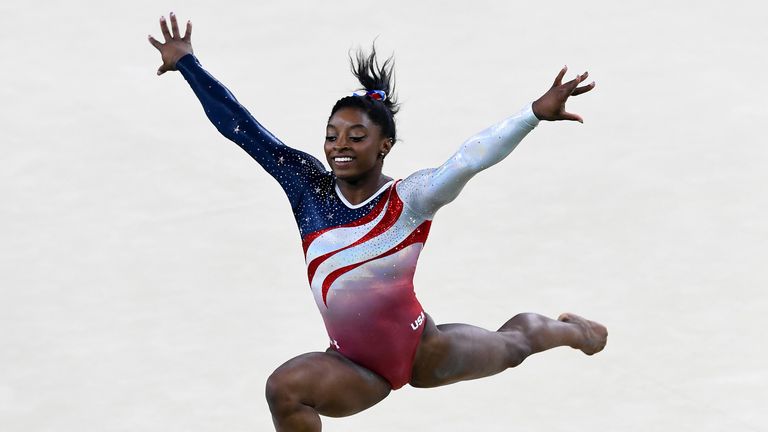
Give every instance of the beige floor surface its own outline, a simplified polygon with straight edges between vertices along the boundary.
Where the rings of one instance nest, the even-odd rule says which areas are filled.
[[[585,124],[541,124],[506,161],[476,177],[457,200],[438,213],[416,277],[417,295],[435,320],[495,327],[517,312],[536,311],[553,316],[568,309],[604,322],[611,331],[608,349],[592,358],[564,348],[530,358],[523,366],[492,378],[431,390],[404,389],[359,416],[325,421],[330,431],[768,431],[763,411],[768,397],[768,360],[763,315],[768,308],[768,217],[765,79],[767,29],[760,2],[464,2],[62,1],[4,1],[0,7],[0,430],[6,432],[54,431],[269,431],[272,425],[262,391],[269,372],[293,355],[326,347],[326,335],[306,283],[299,240],[288,204],[277,185],[247,155],[216,133],[184,80],[176,73],[154,76],[160,58],[146,40],[147,33],[159,36],[157,18],[171,10],[194,21],[194,47],[204,66],[229,87],[262,123],[288,144],[321,157],[325,119],[334,101],[356,88],[345,59],[348,49],[376,39],[382,54],[396,52],[398,87],[403,106],[398,118],[401,138],[384,170],[395,178],[443,162],[469,135],[509,115],[544,92],[563,63],[574,73],[588,69],[598,85],[594,92],[571,101],[570,109],[585,116]]]

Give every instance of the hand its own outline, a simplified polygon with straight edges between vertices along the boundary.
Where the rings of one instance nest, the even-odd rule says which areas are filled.
[[[151,44],[160,51],[163,63],[157,71],[157,75],[161,75],[167,71],[176,70],[175,66],[177,61],[187,54],[193,53],[191,42],[192,23],[189,20],[186,25],[185,35],[181,38],[175,14],[171,11],[170,16],[172,34],[169,30],[164,15],[160,19],[160,27],[166,43],[161,43],[155,39],[150,34],[148,37]]]
[[[592,90],[595,86],[595,81],[589,84],[578,88],[579,83],[585,80],[589,76],[587,71],[572,80],[563,84],[561,82],[567,70],[567,65],[561,69],[552,86],[546,93],[533,103],[533,109],[534,115],[541,120],[547,120],[551,121],[560,120],[567,120],[578,121],[583,123],[583,119],[578,115],[565,111],[565,103],[570,96],[576,96]]]

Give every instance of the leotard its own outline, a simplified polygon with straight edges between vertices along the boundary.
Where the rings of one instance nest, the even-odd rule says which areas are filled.
[[[472,176],[506,157],[538,122],[529,105],[520,112],[468,139],[450,159],[437,168],[420,170],[402,180],[388,182],[364,202],[352,206],[336,186],[334,175],[319,160],[308,154],[287,146],[268,131],[237,101],[230,91],[203,69],[195,56],[188,54],[178,61],[177,67],[200,100],[209,119],[223,135],[241,147],[279,182],[289,199],[302,240],[310,286],[330,338],[330,348],[385,378],[395,390],[410,382],[413,360],[424,328],[425,314],[414,293],[413,278],[418,258],[427,238],[433,217],[438,209],[453,200]]]

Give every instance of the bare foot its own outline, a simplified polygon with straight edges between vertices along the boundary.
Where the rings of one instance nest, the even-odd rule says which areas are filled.
[[[582,317],[572,313],[563,313],[557,318],[560,321],[577,325],[581,328],[583,336],[581,343],[573,347],[579,349],[588,355],[592,355],[601,351],[606,346],[608,333],[606,327],[596,322],[588,320]]]

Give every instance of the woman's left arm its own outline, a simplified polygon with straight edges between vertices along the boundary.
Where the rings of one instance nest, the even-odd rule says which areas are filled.
[[[587,72],[562,85],[562,79],[567,69],[565,66],[559,73],[550,89],[540,98],[524,108],[520,113],[486,129],[465,141],[457,152],[440,167],[418,171],[398,184],[398,193],[407,206],[427,219],[431,219],[438,209],[455,199],[466,184],[475,174],[499,162],[509,155],[528,133],[534,129],[540,120],[569,120],[583,122],[581,116],[565,111],[565,103],[569,97],[584,93],[594,88],[594,82],[581,87],[577,85],[588,77]]]

